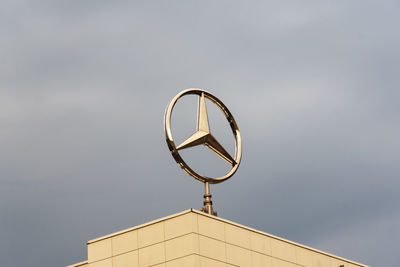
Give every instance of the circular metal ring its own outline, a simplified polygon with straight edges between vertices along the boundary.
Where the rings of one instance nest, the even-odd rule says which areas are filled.
[[[241,135],[235,120],[226,106],[216,97],[210,93],[204,90],[195,88],[190,88],[179,93],[171,100],[166,109],[164,119],[164,125],[166,140],[169,149],[173,157],[178,164],[187,174],[204,183],[216,184],[224,181],[230,178],[236,171],[239,166],[241,160],[242,148]],[[201,175],[196,172],[187,165],[180,155],[176,146],[175,145],[171,130],[171,115],[174,107],[178,100],[186,95],[199,95],[199,107],[200,105],[200,97],[206,98],[216,104],[223,113],[228,121],[235,139],[235,157],[230,160],[232,167],[224,176],[215,178]],[[215,153],[224,158],[224,156],[215,149],[211,148]],[[217,142],[211,135],[211,133],[208,134]],[[207,128],[208,126],[208,120],[207,122]]]

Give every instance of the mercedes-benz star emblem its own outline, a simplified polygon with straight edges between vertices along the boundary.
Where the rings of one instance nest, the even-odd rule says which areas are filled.
[[[176,95],[170,102],[166,109],[164,123],[166,139],[169,149],[172,155],[181,168],[186,171],[189,175],[205,184],[206,192],[204,196],[205,197],[204,206],[202,210],[210,214],[216,215],[216,212],[212,210],[211,196],[209,192],[209,184],[214,184],[222,182],[230,178],[236,171],[239,166],[241,158],[241,138],[239,130],[235,121],[232,115],[225,105],[217,98],[205,90],[192,88],[183,91]],[[185,95],[198,95],[199,99],[198,103],[197,122],[197,128],[194,134],[177,146],[175,145],[171,130],[171,117],[172,111],[177,101]],[[209,177],[199,174],[187,165],[178,152],[180,150],[198,145],[203,145],[210,149],[223,159],[230,164],[231,168],[223,177]],[[215,104],[216,104],[226,117],[229,123],[235,139],[235,155],[233,158],[211,133],[209,126],[206,106],[205,101],[205,97]]]

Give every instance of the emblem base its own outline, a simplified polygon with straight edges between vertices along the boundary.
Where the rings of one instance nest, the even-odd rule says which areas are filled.
[[[210,215],[217,216],[217,211],[213,210],[212,206],[204,206],[200,208],[200,212],[201,211]]]
[[[217,210],[216,212],[213,208],[211,199],[212,195],[210,193],[209,184],[208,182],[204,182],[205,186],[204,203],[203,201],[204,206],[200,208],[200,211],[204,212],[210,215],[217,216]]]

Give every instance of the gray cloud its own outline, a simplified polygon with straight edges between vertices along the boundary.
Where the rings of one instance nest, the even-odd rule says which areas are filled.
[[[269,3],[196,2],[152,3],[46,1],[37,2],[7,1],[0,12],[1,57],[0,74],[0,257],[6,266],[63,266],[86,259],[84,241],[189,208],[201,207],[203,187],[180,170],[170,156],[164,140],[162,122],[164,109],[170,99],[179,91],[191,87],[208,89],[225,102],[235,116],[243,136],[244,148],[242,166],[231,180],[211,188],[216,207],[222,217],[314,247],[371,265],[396,266],[400,259],[395,250],[398,238],[399,166],[399,74],[400,60],[398,50],[400,38],[393,30],[398,23],[398,4],[394,1],[379,3],[371,1],[324,3],[312,2],[308,4],[291,2]],[[191,101],[176,109],[176,136],[182,138],[192,132]],[[220,126],[225,123],[209,105],[211,126],[222,143],[231,146],[232,141]],[[190,161],[214,162],[201,151],[185,151]],[[219,174],[225,168],[213,163],[206,171]]]

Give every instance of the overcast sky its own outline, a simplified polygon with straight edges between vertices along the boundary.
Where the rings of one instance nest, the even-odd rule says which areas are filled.
[[[224,183],[211,186],[214,206],[220,217],[372,266],[399,267],[400,203],[400,104],[400,36],[398,32],[400,5],[398,1],[141,1],[3,1],[0,16],[0,255],[1,266],[63,266],[88,259],[85,241],[190,208],[202,207],[203,185],[186,175],[173,160],[166,145],[163,129],[163,116],[166,105],[181,90],[193,87],[206,89],[222,100],[234,115],[242,134],[243,144],[242,163],[235,176]],[[182,140],[195,130],[196,99],[188,97],[178,102],[173,119],[174,134]],[[211,175],[223,173],[227,165],[207,150],[189,149],[182,154],[201,171]],[[220,113],[208,102],[210,126],[218,139],[232,151],[232,138]]]

